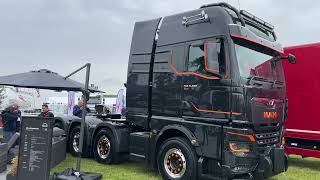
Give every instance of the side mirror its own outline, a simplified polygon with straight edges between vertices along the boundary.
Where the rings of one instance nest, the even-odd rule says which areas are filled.
[[[296,64],[296,57],[294,55],[290,54],[287,55],[289,56],[278,56],[274,58],[273,57],[272,63],[272,67],[275,67],[276,66],[276,62],[280,61],[281,60],[287,60],[290,62],[288,63],[295,64]]]
[[[215,74],[219,74],[219,56],[221,45],[221,43],[219,42],[209,42],[205,43],[205,59],[204,57],[205,63],[205,70]]]
[[[296,64],[296,57],[294,55],[290,54],[288,54],[287,58],[290,63],[292,64]]]
[[[281,56],[275,59],[275,61],[283,60],[287,60],[292,64],[296,64],[296,57],[294,55],[290,54],[287,55],[289,56]]]

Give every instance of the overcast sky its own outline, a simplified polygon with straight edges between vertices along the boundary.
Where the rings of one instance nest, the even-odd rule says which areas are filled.
[[[43,68],[52,70],[61,74],[65,74],[88,62],[92,63],[92,71],[91,82],[97,85],[108,93],[116,93],[126,80],[127,64],[134,22],[169,15],[176,13],[199,8],[201,5],[216,2],[215,0],[26,0],[0,0],[0,75],[28,71]],[[318,21],[320,17],[320,1],[313,1],[289,0],[240,0],[240,8],[244,9],[276,26],[277,35],[281,43],[286,46],[320,41],[320,25]],[[228,0],[227,2],[239,8],[238,0]],[[77,75],[76,79],[81,78]]]

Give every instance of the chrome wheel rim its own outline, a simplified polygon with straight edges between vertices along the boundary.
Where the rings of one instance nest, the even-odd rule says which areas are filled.
[[[73,142],[72,140],[73,148],[74,152],[79,152],[79,148],[80,136],[80,132],[76,132],[73,137]]]
[[[101,157],[99,158],[105,159],[109,156],[111,148],[110,141],[107,137],[107,136],[104,135],[100,137],[97,145],[97,149],[98,155]]]
[[[186,170],[186,160],[184,155],[180,149],[172,148],[173,149],[169,149],[165,155],[164,160],[164,167],[167,174],[172,178],[182,178]]]

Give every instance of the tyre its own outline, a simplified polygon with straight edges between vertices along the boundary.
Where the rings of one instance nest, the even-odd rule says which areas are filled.
[[[162,176],[164,180],[197,180],[197,157],[195,152],[193,148],[190,144],[185,138],[179,137],[175,137],[167,140],[162,144],[158,153],[157,162],[159,171]]]
[[[80,125],[75,126],[72,130],[71,130],[69,142],[68,145],[69,143],[69,149],[70,153],[74,156],[77,156],[79,152],[79,148],[80,136]],[[83,147],[85,147],[84,145]]]
[[[109,129],[101,129],[97,134],[94,139],[93,149],[93,153],[95,158],[97,162],[105,164],[109,164],[118,163],[119,161],[120,156],[119,153],[116,152],[115,147],[116,142],[113,134]]]

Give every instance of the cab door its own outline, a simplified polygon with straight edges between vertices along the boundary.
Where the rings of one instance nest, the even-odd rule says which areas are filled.
[[[185,45],[185,70],[182,83],[182,114],[184,119],[194,121],[202,121],[213,122],[217,120],[222,121],[227,121],[230,119],[231,111],[231,100],[230,96],[231,82],[229,78],[228,65],[229,67],[228,61],[226,41],[222,38],[215,38],[206,40],[187,42]]]

